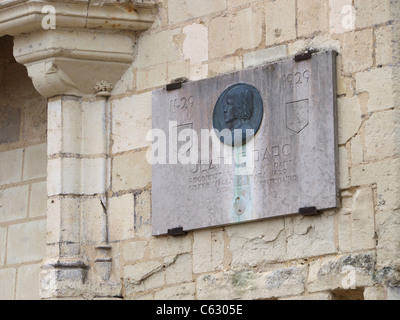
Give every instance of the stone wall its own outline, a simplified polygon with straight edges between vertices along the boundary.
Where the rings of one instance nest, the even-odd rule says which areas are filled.
[[[386,0],[329,1],[325,0],[213,0],[206,4],[203,0],[161,0],[158,20],[150,29],[139,36],[135,61],[114,91],[111,100],[111,133],[110,240],[119,257],[114,263],[114,275],[123,280],[122,297],[130,299],[344,299],[380,299],[398,297],[400,252],[399,169],[400,140],[397,89],[394,79],[397,71],[398,23],[394,16],[398,2]],[[184,237],[151,237],[151,167],[144,158],[151,142],[145,142],[145,135],[151,127],[151,91],[167,84],[178,78],[197,80],[293,56],[310,47],[320,51],[332,49],[338,52],[337,66],[338,74],[339,178],[341,205],[340,209],[327,211],[316,217],[295,216],[192,232]],[[350,11],[342,10],[346,4],[355,11],[355,22],[352,26]]]
[[[1,37],[0,42],[0,209],[0,299],[39,299],[39,275],[41,263],[45,256],[46,222],[46,212],[47,194],[46,189],[47,161],[46,150],[47,110],[46,101],[35,90],[27,74],[25,67],[15,62],[12,52],[13,42],[12,37]]]

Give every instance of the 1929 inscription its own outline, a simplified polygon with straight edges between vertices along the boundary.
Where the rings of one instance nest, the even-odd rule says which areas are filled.
[[[298,62],[291,59],[199,81],[183,83],[181,89],[170,91],[162,89],[153,92],[153,128],[168,133],[165,139],[153,139],[153,158],[165,149],[169,158],[153,165],[152,198],[153,235],[167,234],[169,229],[182,228],[186,231],[208,227],[299,213],[301,208],[315,207],[319,210],[338,207],[337,170],[336,123],[335,80],[335,52],[313,53],[311,59]],[[166,147],[158,147],[159,141],[166,141]]]

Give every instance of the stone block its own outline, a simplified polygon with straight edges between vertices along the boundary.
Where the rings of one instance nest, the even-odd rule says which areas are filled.
[[[25,185],[27,186],[22,186],[0,190],[0,222],[6,222],[26,218],[28,214],[28,204],[29,190],[29,186]]]
[[[364,160],[364,149],[363,142],[361,136],[362,135],[355,135],[351,140],[351,163],[354,164],[359,164],[363,162]]]
[[[132,265],[126,265],[124,268],[124,279],[126,287],[127,287],[128,295],[134,293],[141,292],[158,287],[162,287],[165,283],[164,277],[165,279],[164,269],[165,265],[163,261],[157,260],[149,260],[149,261],[137,263]]]
[[[346,147],[339,147],[339,188],[344,188],[348,187],[349,183],[349,161],[348,152]]]
[[[305,36],[310,35],[316,33],[325,33],[328,29],[328,23],[327,19],[328,15],[328,2],[325,0],[298,0],[297,5],[297,22],[298,36]]]
[[[47,175],[47,144],[41,144],[33,146],[26,148],[25,155],[24,167],[23,180],[28,180],[40,178],[45,178]]]
[[[61,116],[60,120],[56,121],[55,125],[59,124],[61,128],[55,131],[56,135],[52,139],[61,139],[61,142],[56,142],[56,146],[61,146],[60,150],[54,150],[51,147],[51,151],[49,154],[60,152],[65,153],[71,153],[78,154],[82,153],[82,107],[80,99],[73,97],[63,97],[61,101],[60,111],[56,108],[55,112],[59,111],[58,112]],[[49,115],[49,122],[51,121]],[[57,115],[53,115],[52,118]],[[61,121],[61,123],[57,122]],[[50,140],[48,143],[50,144]]]
[[[48,199],[47,231],[47,243],[50,244],[62,242],[67,243],[74,243],[79,242],[80,236],[80,218],[81,212],[80,207],[81,203],[79,198],[61,197],[63,198],[54,198]]]
[[[21,181],[22,171],[23,149],[17,149],[9,151],[0,152],[0,161],[2,170],[0,170],[0,185],[2,185],[19,182]]]
[[[169,62],[168,65],[167,70],[168,68],[167,75],[168,83],[174,82],[174,80],[179,79],[185,78],[189,79],[190,77],[190,71],[191,69],[189,60],[183,60],[185,61]]]
[[[389,111],[381,112],[373,114],[365,123],[365,160],[377,160],[396,156],[400,154],[400,110],[391,110]]]
[[[151,275],[138,284],[132,284],[127,278],[125,281],[125,292],[127,296],[141,296],[143,292],[150,290],[161,288],[165,286],[165,273],[162,271]]]
[[[122,155],[114,156],[113,160],[112,177],[112,188],[114,192],[121,190],[136,190],[141,189],[147,186],[151,181],[151,165],[147,162],[146,157],[146,150],[139,151],[127,153]]]
[[[126,94],[127,92],[131,92],[133,89],[134,78],[132,66],[126,70],[126,71],[119,81],[117,83],[114,88],[112,92],[112,95]]]
[[[150,238],[152,230],[151,229],[151,191],[144,191],[135,196],[135,225],[136,235],[139,237]]]
[[[167,287],[163,289],[156,292],[154,296],[155,301],[156,300],[194,300],[195,298],[195,283],[188,283],[184,284]]]
[[[260,0],[245,0],[247,1],[239,0],[227,0],[227,3],[228,7],[234,7],[246,5],[250,4],[254,2],[258,1]]]
[[[278,299],[280,300],[290,300],[311,301],[330,300],[334,300],[332,299],[332,295],[331,293],[327,293],[321,292],[323,293],[319,293],[309,294],[300,296],[288,297]]]
[[[296,38],[296,0],[277,0],[279,1],[267,2],[265,5],[265,13],[266,35],[266,46],[272,45],[286,41],[292,40]],[[282,14],[284,13],[284,19]]]
[[[345,95],[349,97],[353,96],[353,85],[352,83],[353,81],[351,77],[345,77],[341,75],[341,68],[338,67],[337,70],[338,71],[337,78],[337,94],[340,95]]]
[[[134,237],[134,230],[135,226],[134,215],[134,198],[133,194],[127,194],[122,196],[109,198],[108,216],[109,232],[109,237],[110,241],[120,241],[132,238]]]
[[[121,99],[112,101],[112,141],[113,139],[112,152],[115,153],[122,152],[145,147],[150,146],[150,142],[145,140],[148,132],[152,128],[151,123],[151,110],[152,104],[151,93],[145,93]]]
[[[335,245],[334,224],[335,217],[327,212],[327,213],[314,217],[306,217],[298,216],[285,218],[285,223],[287,247],[287,259],[296,259],[335,253],[336,249]]]
[[[342,52],[343,71],[345,74],[357,72],[370,68],[373,64],[373,34],[372,29],[367,29],[363,30],[351,32],[343,34],[342,43],[342,47],[341,54]]]
[[[206,26],[202,24],[198,24],[194,23],[183,28],[184,41],[183,42],[183,59],[189,59],[191,64],[198,64],[208,60],[208,30]]]
[[[232,45],[230,26],[230,18],[226,16],[217,17],[210,22],[209,29],[209,52],[210,58],[215,58],[224,56],[230,54],[234,52]],[[225,45],[220,45],[223,43]]]
[[[304,292],[304,283],[305,285],[308,270],[308,266],[292,266],[294,267],[280,268],[266,274],[266,284],[267,298],[274,297],[281,297],[283,296],[300,294]]]
[[[62,103],[60,99],[56,99],[58,100],[53,100],[49,101],[48,106],[48,137],[47,141],[48,145],[48,149],[47,151],[48,155],[52,155],[57,154],[62,151]]]
[[[355,0],[354,5],[356,14],[356,18],[355,23],[356,28],[364,28],[373,26],[378,24],[382,24],[386,22],[391,20],[394,16],[391,6],[391,0]]]
[[[34,184],[32,184],[31,189],[30,202],[29,217],[34,217],[45,216],[47,213],[47,183],[48,182],[44,181],[43,182],[39,182]]]
[[[192,258],[191,254],[184,254],[178,256],[175,262],[171,265],[165,270],[165,277],[167,285],[178,284],[186,282],[190,282],[193,280],[192,271]]]
[[[201,80],[207,78],[208,74],[208,64],[198,63],[200,64],[197,64],[191,65],[190,70],[189,79],[192,81]]]
[[[375,31],[376,44],[375,49],[375,57],[377,65],[386,65],[390,64],[394,62],[394,47],[395,41],[393,33],[397,31],[393,26],[389,25],[388,26],[384,26],[376,28]],[[384,84],[386,83],[382,83],[382,85]]]
[[[382,287],[368,287],[364,289],[364,300],[385,300],[386,292],[385,294],[385,289]]]
[[[38,220],[19,224],[10,225],[8,228],[7,257],[7,264],[13,264],[34,261],[43,260],[45,256],[46,232],[46,220]]]
[[[243,62],[241,57],[237,57],[236,56],[232,57],[228,57],[228,58],[217,61],[211,62],[209,65],[209,76],[217,76],[217,75],[242,69],[243,67]]]
[[[0,106],[0,144],[6,144],[13,143],[19,141],[20,137],[21,113],[21,109],[16,107],[6,106]]]
[[[41,264],[35,264],[31,265],[25,265],[18,268],[17,282],[16,289],[16,300],[40,300],[39,291],[39,275],[41,270],[40,268]]]
[[[209,27],[209,52],[210,58],[215,58],[234,53],[237,49],[243,49],[245,50],[255,48],[261,43],[262,37],[262,23],[261,12],[258,11],[252,8],[247,8],[240,11],[235,16],[226,16],[218,17],[211,21]]]
[[[100,198],[89,198],[87,199],[81,199],[80,207],[81,217],[81,234],[80,241],[84,243],[101,243],[105,241],[106,237],[105,213]]]
[[[61,185],[61,159],[50,159],[52,160],[48,160],[47,165],[48,176],[47,183],[47,188],[48,196],[57,195],[61,194],[63,189]],[[74,177],[78,172],[75,172],[74,176],[68,178],[70,179]],[[69,173],[71,174],[71,170]],[[77,180],[76,183],[78,182]]]
[[[376,224],[377,246],[377,262],[379,266],[387,267],[387,271],[389,274],[392,265],[398,265],[400,258],[400,250],[398,241],[392,241],[397,238],[400,231],[400,213],[398,209],[394,211],[380,212],[376,215]]]
[[[131,242],[128,242],[123,245],[123,256],[125,261],[129,261],[142,260],[146,251],[148,245],[148,241],[135,241]]]
[[[356,88],[359,93],[364,92],[368,92],[369,96],[367,107],[368,107],[368,112],[372,112],[392,108],[394,104],[393,83],[392,81],[393,77],[393,69],[389,67],[383,67],[385,68],[380,68],[368,70],[369,71],[361,72],[356,74]]]
[[[292,266],[294,267],[281,268],[268,272],[243,271],[201,275],[197,280],[197,298],[201,300],[212,300],[217,299],[222,300],[233,299],[237,300],[260,299],[268,299],[280,297],[297,295],[304,292],[304,286],[307,275],[307,267],[301,266]]]
[[[86,159],[82,159],[82,165],[81,163],[82,168],[81,187],[80,193],[82,194],[91,195],[104,193],[106,188],[105,184],[106,176],[106,158],[88,158]]]
[[[241,275],[242,280],[240,282],[241,287],[235,287],[238,281],[233,282],[234,273],[221,273],[206,274],[200,275],[197,279],[196,283],[196,287],[197,299],[202,300],[221,300],[225,299],[227,300],[238,299],[242,298],[242,297],[249,286],[248,281],[249,277],[244,271]],[[238,272],[236,279],[240,277]],[[252,274],[249,271],[248,274]]]
[[[276,61],[287,57],[287,50],[285,45],[282,45],[269,48],[251,52],[244,54],[243,58],[244,68],[252,67],[258,65]]]
[[[201,0],[170,0],[168,3],[168,14],[169,24],[172,25],[185,21],[217,12],[225,10],[227,7],[226,0],[215,0],[211,1],[206,4]]]
[[[256,8],[247,8],[240,11],[233,17],[232,22],[232,37],[233,43],[232,43],[234,51],[238,49],[251,49],[257,47],[260,43],[262,39],[262,16],[260,11]],[[224,45],[222,42],[220,45]]]
[[[245,267],[253,267],[265,263],[270,263],[284,260],[286,256],[286,240],[283,232],[284,228],[284,219],[278,218],[253,223],[249,223],[238,226],[230,226],[225,228],[230,242],[230,250],[232,254],[232,261],[231,265],[233,269],[237,269]]]
[[[337,33],[335,34],[347,32],[354,30],[355,26],[355,10],[352,4],[352,0],[329,0],[330,12],[329,23],[330,21],[330,33]]]
[[[82,194],[91,195],[104,193],[105,190],[106,158],[64,158],[60,159],[52,159],[47,162],[48,174],[48,196],[64,194]]]
[[[388,287],[387,290],[387,300],[400,300],[400,287]]]
[[[352,166],[350,170],[351,182],[351,186],[357,186],[371,184],[377,184],[377,201],[376,205],[379,210],[385,211],[400,207],[400,200],[398,196],[400,188],[399,180],[400,178],[398,169],[400,164],[398,159],[389,159],[384,161],[373,162],[366,164]]]
[[[201,273],[222,270],[223,266],[224,256],[224,241],[222,232],[207,230],[194,232],[193,239],[193,273]]]
[[[288,55],[291,56],[304,52],[306,49],[313,48],[317,49],[319,51],[328,51],[333,50],[337,52],[337,53],[341,53],[341,48],[340,41],[334,39],[326,34],[318,36],[314,36],[310,38],[296,40],[287,44],[288,48]],[[337,59],[341,59],[339,55]]]
[[[15,289],[15,285],[16,269],[12,268],[8,268],[6,269],[1,269],[0,272],[0,300],[14,300]]]
[[[149,67],[145,69],[139,69],[136,74],[136,87],[137,91],[147,90],[153,88],[162,86],[167,84],[168,76],[168,70],[167,64],[161,64]]]
[[[108,129],[106,125],[106,103],[103,101],[86,101],[82,103],[82,153],[86,155],[101,154],[108,152],[107,147],[107,142]]]
[[[312,262],[311,262],[306,286],[308,291],[311,292],[341,289],[355,289],[359,287],[370,286],[374,284],[373,275],[374,274],[376,258],[375,253],[371,252],[364,253],[357,253],[349,255],[336,256],[321,258]]]
[[[157,33],[151,34],[143,34],[139,39],[137,45],[140,49],[135,60],[134,65],[137,68],[144,68],[161,64],[165,64],[168,62],[177,61],[181,60],[180,44],[173,40],[181,34],[181,28],[176,28],[169,30],[164,30]]]
[[[351,98],[343,97],[338,99],[338,140],[339,144],[344,144],[356,134],[360,128],[362,121],[361,115],[362,115],[361,109],[358,97],[356,96]]]
[[[27,97],[24,102],[23,119],[23,142],[32,144],[35,143],[45,142],[47,137],[47,102],[45,98],[41,96],[36,92],[33,93],[31,97]]]
[[[348,194],[349,199],[343,200],[343,207],[338,216],[338,230],[339,250],[342,252],[352,252],[362,250],[375,249],[375,230],[374,209],[373,190],[369,187],[365,188],[359,188],[351,194]]]
[[[0,227],[0,266],[3,266],[5,262],[6,242],[7,232],[7,228],[4,228]]]
[[[149,248],[150,258],[155,258],[166,257],[191,252],[192,248],[191,242],[191,238],[188,234],[187,236],[172,238],[174,237],[160,237],[152,238],[149,243]]]

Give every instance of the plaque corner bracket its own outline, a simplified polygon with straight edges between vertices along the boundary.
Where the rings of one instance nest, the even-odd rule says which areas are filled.
[[[168,235],[175,237],[187,235],[189,233],[185,231],[184,232],[183,227],[178,227],[176,228],[168,229]]]
[[[316,216],[322,214],[322,210],[318,210],[315,206],[311,207],[307,207],[301,208],[299,210],[299,214],[303,216]]]

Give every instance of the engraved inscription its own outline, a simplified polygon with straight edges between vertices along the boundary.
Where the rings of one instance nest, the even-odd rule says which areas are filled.
[[[173,128],[173,129],[176,133],[177,137],[177,141],[176,150],[174,145],[173,147],[172,145],[172,150],[181,155],[189,155],[189,152],[193,145],[193,123],[189,123],[187,124],[183,124]]]
[[[283,77],[284,81],[286,81],[291,86],[304,84],[302,83],[308,83],[310,79],[311,74],[309,70],[304,70],[306,71],[298,72],[297,72],[293,74],[289,74]]]
[[[294,102],[286,103],[286,124],[288,129],[298,134],[309,124],[309,99],[297,101]]]
[[[172,98],[169,102],[170,110],[175,110],[173,111],[188,109],[193,108],[195,102],[195,98],[192,96],[188,96],[190,97],[184,97],[173,99]]]

